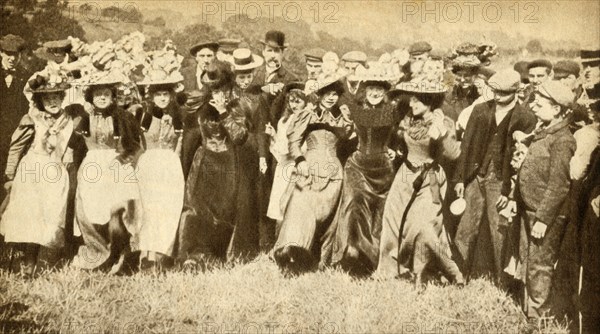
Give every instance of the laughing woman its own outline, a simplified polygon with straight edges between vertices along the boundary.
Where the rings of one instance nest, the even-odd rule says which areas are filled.
[[[357,75],[355,80],[361,82],[361,86],[365,87],[364,95],[352,109],[351,116],[359,142],[358,150],[351,155],[345,165],[344,174],[344,182],[340,204],[336,216],[328,233],[332,235],[332,264],[339,265],[345,270],[357,274],[370,274],[377,268],[383,211],[388,192],[394,178],[394,171],[388,145],[398,121],[396,106],[385,98],[386,93],[391,87],[390,81],[395,79],[373,65],[372,68]]]
[[[296,116],[295,120],[288,130],[289,151],[296,164],[297,173],[286,192],[289,198],[278,239],[274,248],[274,259],[283,271],[291,273],[299,273],[312,269],[318,262],[322,237],[332,219],[339,200],[342,184],[343,169],[336,153],[336,145],[339,139],[346,139],[352,131],[351,121],[344,117],[338,107],[338,100],[344,89],[339,77],[323,75],[317,81],[318,105],[315,107],[311,104]],[[307,153],[301,154],[303,142],[307,145]]]
[[[24,247],[25,257],[21,272],[25,276],[31,276],[42,259],[38,257],[43,249],[49,254],[58,255],[58,251],[64,246],[69,184],[75,180],[70,180],[69,171],[80,162],[87,149],[76,125],[86,123],[75,120],[68,106],[65,111],[61,106],[65,97],[65,92],[69,87],[60,76],[42,72],[29,82],[33,104],[28,113],[22,119],[12,138],[5,175],[8,181],[5,187],[10,190],[10,200],[0,223],[0,233],[3,234],[7,243],[17,243]],[[51,256],[49,262],[58,259]]]
[[[447,184],[445,172],[439,165],[442,159],[453,160],[457,159],[460,153],[460,147],[455,138],[453,122],[438,109],[443,102],[445,89],[441,81],[441,65],[434,61],[428,61],[423,64],[421,73],[416,73],[411,81],[400,84],[397,89],[409,99],[410,114],[400,122],[399,136],[404,140],[407,149],[405,160],[395,177],[384,207],[380,247],[380,256],[376,276],[383,278],[412,273],[416,278],[416,284],[421,283],[425,273],[437,274],[440,270],[451,281],[462,284],[463,278],[455,262],[451,259],[449,246],[442,222],[442,203]]]

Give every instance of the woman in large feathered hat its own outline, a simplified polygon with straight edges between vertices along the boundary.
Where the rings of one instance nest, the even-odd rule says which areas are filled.
[[[63,107],[66,91],[70,86],[61,74],[47,69],[33,76],[26,89],[32,94],[32,105],[28,113],[22,119],[14,134],[9,153],[6,174],[9,181],[4,185],[10,192],[0,224],[0,232],[4,237],[5,242],[19,244],[24,247],[25,258],[21,273],[28,277],[33,274],[36,266],[45,260],[52,264],[57,261],[60,251],[65,244],[70,183],[74,182],[74,172],[86,150],[85,144],[81,136],[80,117],[75,111],[83,107],[74,105]],[[43,259],[38,257],[42,249],[46,250],[43,254],[51,254],[49,258]]]
[[[447,185],[447,178],[440,164],[457,159],[460,153],[460,144],[456,141],[453,122],[439,109],[444,99],[444,94],[448,89],[442,84],[443,65],[441,61],[427,60],[420,66],[421,70],[413,75],[411,81],[399,84],[391,94],[400,94],[401,107],[409,108],[408,114],[400,123],[399,134],[406,148],[403,163],[396,175],[386,201],[383,214],[379,259],[376,275],[382,277],[393,277],[410,273],[416,277],[416,283],[420,284],[425,280],[427,272],[432,263],[436,264],[431,273],[436,274],[440,272],[453,282],[463,284],[464,280],[456,264],[452,259],[445,232],[442,223],[442,204]]]
[[[347,139],[352,131],[352,123],[340,110],[338,103],[341,95],[344,91],[344,85],[339,74],[323,74],[308,88],[316,93],[318,98],[315,106],[311,104],[297,115],[288,132],[289,154],[293,158],[296,171],[291,182],[282,199],[282,203],[287,201],[287,207],[284,214],[280,232],[275,246],[273,255],[278,265],[284,272],[299,273],[307,271],[315,267],[319,261],[317,249],[321,246],[319,241],[327,227],[328,219],[336,209],[342,186],[343,169],[336,151],[337,142],[341,139]],[[304,143],[308,146],[304,154],[302,147]]]

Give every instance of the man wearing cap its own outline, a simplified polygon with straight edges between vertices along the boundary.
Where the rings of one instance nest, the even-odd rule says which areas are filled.
[[[306,61],[307,80],[316,80],[318,76],[322,73],[323,57],[325,55],[326,51],[320,48],[316,48],[309,50],[304,53]]]
[[[231,38],[226,38],[218,40],[219,48],[216,55],[217,59],[231,63],[233,60],[233,53],[239,46],[242,40]]]
[[[359,82],[350,80],[349,78],[354,75],[359,67],[366,67],[367,56],[364,52],[360,51],[350,51],[343,55],[341,59],[344,63],[344,68],[347,74],[345,78],[345,92],[341,98],[343,100],[348,97],[351,98],[357,94],[359,87]]]
[[[547,81],[539,85],[535,95],[535,99],[531,104],[531,108],[539,123],[518,174],[516,189],[517,201],[522,211],[520,222],[521,240],[527,240],[527,246],[519,250],[520,260],[524,262],[526,271],[524,279],[525,287],[524,310],[527,317],[533,321],[550,315],[550,294],[554,273],[554,268],[563,236],[566,219],[557,219],[570,190],[569,163],[575,151],[576,143],[569,129],[568,110],[575,96],[568,88],[556,81]]]
[[[524,103],[526,96],[526,90],[529,84],[529,79],[528,68],[529,62],[525,61],[519,61],[514,64],[513,69],[519,73],[521,77],[521,80],[519,88],[517,92],[517,97],[520,103]]]
[[[457,197],[465,197],[466,208],[458,226],[455,240],[461,259],[461,269],[466,276],[475,274],[473,263],[484,263],[487,267],[494,268],[493,274],[499,282],[503,271],[503,245],[507,227],[507,221],[500,218],[499,211],[508,207],[511,190],[511,180],[512,172],[510,164],[513,144],[512,138],[514,131],[531,132],[535,126],[535,117],[517,103],[516,92],[519,86],[520,74],[513,70],[504,70],[493,75],[488,82],[494,93],[494,99],[475,106],[467,125],[461,147],[461,154],[454,175],[455,189]],[[476,246],[480,237],[479,233],[481,221],[487,221],[492,239],[493,258],[484,256],[483,261],[476,261],[474,256],[483,256],[475,253]]]
[[[5,168],[12,135],[16,129],[21,119],[28,111],[28,102],[23,93],[24,88],[28,77],[24,72],[19,65],[21,58],[21,54],[25,45],[25,41],[19,36],[10,34],[0,38],[0,49],[1,61],[0,76],[1,80],[0,85],[0,172],[4,175]],[[0,191],[0,204],[4,199],[6,193],[4,187]]]
[[[61,64],[66,61],[68,62],[72,61],[70,54],[72,50],[72,45],[71,40],[67,39],[63,40],[50,41],[46,42],[39,48],[34,51],[34,55],[43,60],[56,63]]]
[[[409,61],[405,64],[403,66],[401,70],[404,74],[401,81],[406,82],[410,81],[411,77],[411,65],[418,61],[424,61],[430,58],[430,54],[432,47],[428,42],[424,41],[419,41],[414,43],[410,46],[408,50],[409,56]]]
[[[541,84],[548,80],[551,80],[552,76],[553,65],[549,60],[543,59],[536,59],[527,64],[527,71],[530,84],[525,90],[525,101],[529,101],[533,93],[537,88]]]
[[[209,64],[213,62],[216,58],[216,53],[219,48],[219,44],[216,42],[206,41],[194,45],[190,50],[190,55],[196,60],[197,64],[195,70],[187,69],[181,70],[184,77],[184,86],[187,91],[196,90],[201,90],[203,87],[202,76],[205,72]]]
[[[267,101],[271,104],[275,95],[279,94],[282,90],[285,84],[298,80],[294,75],[283,67],[283,52],[289,46],[285,41],[285,35],[282,31],[271,30],[266,33],[265,39],[260,41],[263,46],[262,55],[264,58],[265,66],[258,69],[255,74],[254,83],[262,86],[263,91],[267,94]]]

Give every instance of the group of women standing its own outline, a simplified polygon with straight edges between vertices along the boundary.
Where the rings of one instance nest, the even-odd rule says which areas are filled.
[[[432,59],[411,76],[411,80],[391,89],[398,78],[375,65],[344,78],[337,73],[322,74],[312,83],[289,82],[271,104],[241,80],[235,80],[262,64],[260,57],[250,54],[250,63],[237,72],[235,64],[214,60],[200,76],[202,90],[182,92],[180,72],[172,53],[159,55],[145,64],[143,79],[126,87],[128,79],[118,67],[105,66],[90,73],[83,93],[86,108],[64,102],[68,81],[49,67],[30,80],[28,87],[34,103],[14,136],[9,160],[14,180],[9,203],[0,226],[7,242],[35,245],[28,249],[25,271],[32,272],[41,248],[61,249],[69,219],[75,219],[73,234],[84,240],[72,262],[74,267],[120,272],[129,266],[143,270],[170,267],[176,261],[184,267],[204,267],[212,263],[256,256],[259,251],[259,221],[261,217],[258,174],[264,155],[261,145],[266,142],[274,159],[274,180],[265,214],[276,222],[277,237],[271,256],[283,271],[297,274],[317,267],[338,266],[354,274],[388,277],[412,273],[420,283],[427,274],[444,274],[451,282],[464,282],[450,254],[441,212],[447,182],[443,163],[456,159],[460,152],[452,121],[439,109],[444,98],[443,66]],[[180,158],[189,121],[197,122],[201,140],[186,178]],[[33,165],[55,166],[60,183],[43,176],[41,183],[26,178]],[[343,166],[338,155],[338,147],[356,138],[359,145]],[[345,92],[346,81],[361,82],[357,92]],[[127,99],[138,90],[145,99]]]

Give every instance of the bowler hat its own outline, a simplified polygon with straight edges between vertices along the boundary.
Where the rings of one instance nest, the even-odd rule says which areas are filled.
[[[19,36],[11,34],[7,34],[9,35],[3,36],[0,40],[0,50],[7,52],[18,52],[22,51],[25,45],[25,40]]]
[[[570,60],[562,60],[557,62],[554,66],[554,79],[560,79],[568,77],[570,75],[574,75],[577,79],[580,74],[580,67],[578,63],[574,61]]]
[[[194,57],[195,57],[197,52],[204,48],[207,48],[215,52],[217,51],[219,47],[219,43],[210,41],[203,41],[193,46],[190,50],[190,54]]]
[[[284,49],[288,47],[288,43],[285,42],[285,35],[283,32],[275,30],[271,30],[266,33],[265,36],[264,40],[259,41],[263,44],[263,45],[273,47],[273,48]]]

